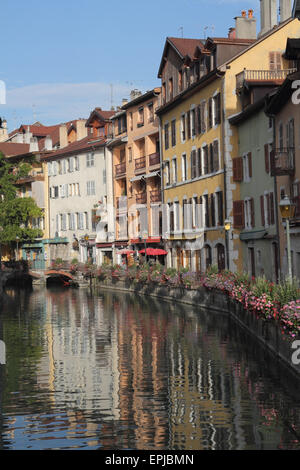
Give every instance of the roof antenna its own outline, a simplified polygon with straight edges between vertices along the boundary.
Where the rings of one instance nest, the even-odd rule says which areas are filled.
[[[181,26],[180,28],[179,26],[179,31],[181,31],[181,36],[183,39],[183,26]]]
[[[214,35],[215,27],[213,24],[211,27],[212,34],[212,38]]]
[[[204,29],[204,39],[206,39],[206,32],[208,28],[208,26],[205,26]]]
[[[111,82],[110,86],[111,90],[111,109],[113,109],[113,85]]]

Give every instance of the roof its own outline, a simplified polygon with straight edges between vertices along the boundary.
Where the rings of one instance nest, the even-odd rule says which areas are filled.
[[[86,122],[86,127],[88,127],[94,118],[98,116],[99,120],[104,122],[110,120],[114,115],[116,112],[115,110],[111,110],[107,111],[101,109],[103,108],[100,107],[96,107],[90,114],[90,115]]]
[[[300,71],[291,74],[287,76],[287,77],[283,83],[278,89],[276,93],[269,101],[266,107],[266,113],[269,115],[275,115],[288,103],[290,98],[296,89],[292,87],[293,82],[300,79]]]
[[[49,160],[53,158],[62,157],[71,154],[78,153],[84,150],[90,150],[96,148],[101,147],[105,145],[108,139],[102,138],[96,139],[91,136],[88,136],[80,140],[70,143],[69,145],[56,151],[50,153],[42,157],[45,160]]]
[[[121,110],[125,110],[132,107],[149,99],[156,96],[161,93],[161,88],[159,87],[157,87],[137,97],[131,101],[122,106]]]
[[[284,56],[286,59],[291,60],[298,60],[300,56],[300,38],[289,38],[287,39],[286,50]]]
[[[240,45],[251,44],[257,41],[255,40],[257,39],[245,39],[237,38],[219,37],[208,37],[205,44],[206,49],[209,42],[217,44],[233,44],[235,45],[242,44]]]
[[[28,144],[20,143],[4,142],[0,142],[0,152],[1,152],[7,157],[11,157],[20,155],[24,155],[30,153],[30,145]]]
[[[193,59],[196,50],[199,49],[204,50],[204,40],[202,39],[183,38],[167,37],[166,40],[159,69],[158,73],[158,77],[160,78],[165,61],[165,56],[166,58],[168,48],[171,47],[173,48],[182,60],[187,56]]]
[[[265,95],[254,103],[248,106],[241,112],[229,118],[229,122],[233,125],[237,125],[241,124],[249,118],[258,112],[265,107],[266,99],[266,95]]]

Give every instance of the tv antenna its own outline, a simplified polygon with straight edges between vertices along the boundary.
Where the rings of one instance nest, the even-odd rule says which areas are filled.
[[[208,30],[208,26],[205,26],[204,29],[204,39],[206,39],[206,31]]]
[[[181,36],[183,39],[183,26],[180,26],[178,30],[181,31]]]

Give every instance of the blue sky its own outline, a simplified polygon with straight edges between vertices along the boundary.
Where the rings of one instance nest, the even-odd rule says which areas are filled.
[[[234,17],[241,14],[241,10],[252,8],[259,24],[259,0],[213,0],[152,0],[148,2],[141,0],[84,0],[53,0],[47,3],[36,0],[16,0],[12,3],[2,1],[0,23],[2,43],[0,59],[0,79],[5,82],[7,90],[6,105],[0,105],[0,116],[6,117],[10,131],[22,123],[30,123],[37,120],[47,125],[87,116],[96,105],[109,110],[112,102],[114,106],[121,103],[122,98],[128,98],[131,89],[136,88],[145,91],[159,85],[157,74],[166,36],[184,37],[227,36],[229,27],[234,26]]]

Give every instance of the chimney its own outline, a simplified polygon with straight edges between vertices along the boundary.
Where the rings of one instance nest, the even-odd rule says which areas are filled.
[[[248,18],[245,10],[241,11],[241,16],[237,17],[235,17],[235,37],[238,39],[256,39],[257,34],[256,31],[256,18],[253,17],[253,10],[249,10],[248,13]]]
[[[87,136],[87,127],[85,126],[86,122],[86,120],[82,119],[80,119],[76,121],[77,141],[82,139]]]
[[[24,143],[29,144],[30,144],[31,139],[33,136],[31,132],[30,133],[30,129],[29,126],[28,126],[24,135],[23,138]]]
[[[44,149],[48,151],[52,150],[53,149],[52,144],[52,140],[50,136],[48,136],[50,135],[46,136],[45,140]]]
[[[128,99],[123,98],[122,101],[122,106],[126,105],[128,103]]]
[[[38,141],[36,137],[32,137],[30,140],[30,144],[29,151],[32,152],[38,152],[39,148],[38,147]]]
[[[132,101],[138,97],[142,95],[141,91],[140,91],[136,89],[135,89],[131,91],[130,96],[130,101]]]
[[[2,125],[0,127],[0,142],[4,142],[8,139],[7,124],[6,120],[4,120],[0,122],[2,122]]]
[[[60,148],[63,148],[67,146],[68,145],[68,141],[67,128],[66,124],[61,124],[59,128],[59,142]]]
[[[291,0],[280,0],[280,23],[284,22],[285,21],[290,18],[291,18],[292,14]]]
[[[277,25],[277,0],[260,0],[260,4],[261,26],[261,30],[259,34],[260,37],[270,31],[273,27]]]
[[[236,32],[235,28],[231,27],[229,30],[228,34],[228,38],[233,39],[237,38],[236,37]]]

